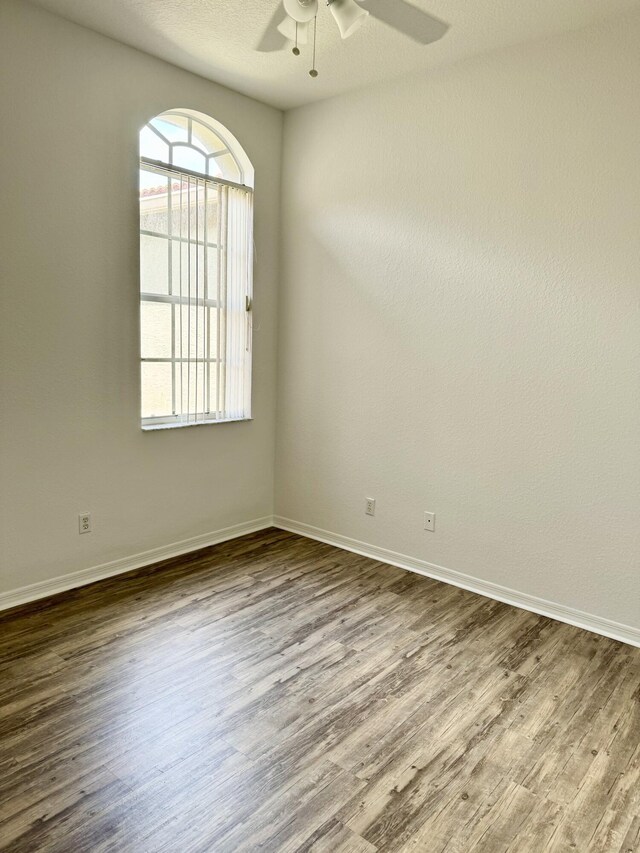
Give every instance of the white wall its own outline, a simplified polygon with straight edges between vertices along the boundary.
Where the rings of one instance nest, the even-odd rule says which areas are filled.
[[[280,515],[640,628],[640,275],[640,20],[638,16],[345,96],[288,114],[285,127],[283,223],[285,278],[281,294],[276,509]],[[281,113],[15,0],[4,0],[0,6],[0,235],[0,381],[0,593],[269,514],[273,511]],[[139,429],[137,199],[137,130],[150,116],[176,105],[204,111],[226,124],[246,147],[257,172],[254,391],[254,422],[151,433]],[[95,531],[78,536],[77,513],[92,511]],[[422,512],[437,512],[436,533],[422,531]],[[376,518],[363,516],[364,495],[378,498]]]
[[[272,513],[275,404],[275,338],[282,113],[15,0],[2,0],[0,7],[0,236],[2,433],[0,439],[0,593]],[[139,424],[137,178],[137,133],[151,116],[171,107],[188,107],[208,113],[226,125],[241,142],[255,165],[257,267],[255,285],[254,422],[142,433]],[[78,536],[77,513],[90,510],[95,528],[90,535]]]
[[[636,17],[482,57],[433,74],[403,79],[286,114],[283,198],[283,288],[281,299],[276,509],[280,515],[632,626],[640,626],[640,50],[640,17]],[[423,510],[437,513],[435,533],[422,530]],[[364,496],[377,498],[376,518],[364,517]]]

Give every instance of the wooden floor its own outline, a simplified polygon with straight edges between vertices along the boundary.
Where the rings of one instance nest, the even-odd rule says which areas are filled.
[[[543,851],[640,851],[640,650],[334,548],[276,530],[269,530],[13,611],[0,619],[0,850],[7,851],[221,853],[252,850],[369,853],[376,851],[527,853]]]

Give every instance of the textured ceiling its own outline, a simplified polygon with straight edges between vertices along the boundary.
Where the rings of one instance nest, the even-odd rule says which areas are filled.
[[[278,107],[289,108],[412,71],[429,68],[467,56],[569,30],[581,28],[603,18],[640,7],[640,0],[412,0],[413,4],[450,24],[450,31],[439,41],[427,46],[419,45],[370,17],[347,41],[341,41],[336,25],[322,0],[318,21],[318,78],[309,77],[310,47],[306,47],[297,59],[287,50],[277,53],[259,53],[255,49],[280,0],[32,0],[35,4],[99,32]]]

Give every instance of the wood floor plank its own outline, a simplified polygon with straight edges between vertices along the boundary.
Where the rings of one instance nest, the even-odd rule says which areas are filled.
[[[627,832],[620,846],[616,851],[616,853],[636,853],[640,848],[640,816],[634,816]]]
[[[249,853],[471,853],[640,853],[640,650],[333,547],[272,528],[0,614],[0,851],[7,853]]]
[[[297,853],[376,853],[376,848],[368,842],[358,836],[334,818],[332,818],[315,830],[298,848]]]

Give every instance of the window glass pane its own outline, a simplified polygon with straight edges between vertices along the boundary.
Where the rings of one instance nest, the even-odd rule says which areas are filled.
[[[171,316],[172,308],[170,304],[141,301],[141,352],[142,358],[171,358]]]
[[[172,414],[172,395],[171,372],[171,363],[142,363],[142,417],[160,417]]]
[[[209,187],[207,191],[207,215],[206,219],[207,235],[208,242],[217,243],[218,235],[218,226],[219,204],[218,192],[216,188]]]
[[[179,146],[174,146],[172,152],[172,164],[181,169],[186,169],[200,173],[206,174],[206,159],[203,154],[191,147],[185,147],[181,145]]]
[[[172,243],[172,294],[178,297],[181,293],[181,276],[185,274],[184,270],[183,245],[178,238],[173,238]]]
[[[168,270],[168,263],[169,241],[161,237],[155,237],[141,234],[140,243],[141,285],[141,290],[148,293],[169,294]]]
[[[140,155],[147,158],[164,162],[169,162],[169,147],[148,125],[140,133]]]
[[[208,403],[207,396],[207,373],[206,366],[203,362],[178,363],[175,370],[176,380],[176,408],[181,413],[194,415],[197,411],[200,421]]]
[[[186,144],[188,141],[188,136],[187,129],[188,119],[181,116],[169,115],[165,115],[155,118],[149,123],[171,143],[177,142]]]
[[[185,205],[182,218],[174,208],[173,223],[172,258],[172,295],[187,297],[190,291],[192,299],[201,298],[206,294],[208,298],[216,298],[218,269],[217,249],[216,245],[205,248],[204,241],[211,243],[217,240],[217,232],[205,227],[205,213],[204,204],[199,205],[197,216],[194,202],[190,210]],[[195,188],[190,191],[195,202]]]
[[[193,130],[192,139],[194,144],[208,153],[215,153],[226,148],[225,144],[216,133],[198,122],[194,120],[193,125]]]
[[[196,358],[201,359],[207,357],[207,342],[210,331],[208,327],[209,323],[209,313],[203,306],[192,301],[191,305],[183,305],[175,307],[176,358]]]
[[[158,175],[151,175],[154,179],[153,185],[149,185],[148,177],[151,173],[145,173],[147,186],[141,187],[140,194],[140,225],[141,229],[164,235],[168,234],[168,198],[167,181]]]
[[[173,237],[181,237],[185,239],[196,239],[196,202],[199,196],[204,192],[196,187],[196,178],[189,181],[177,182],[172,185],[171,199],[172,217],[171,215],[172,233]],[[203,230],[203,224],[198,220],[198,227]],[[199,220],[202,212],[198,211]]]
[[[209,158],[209,175],[216,177],[220,177],[235,182],[241,182],[241,176],[240,171],[235,160],[231,154],[228,152],[217,157],[213,157]]]

